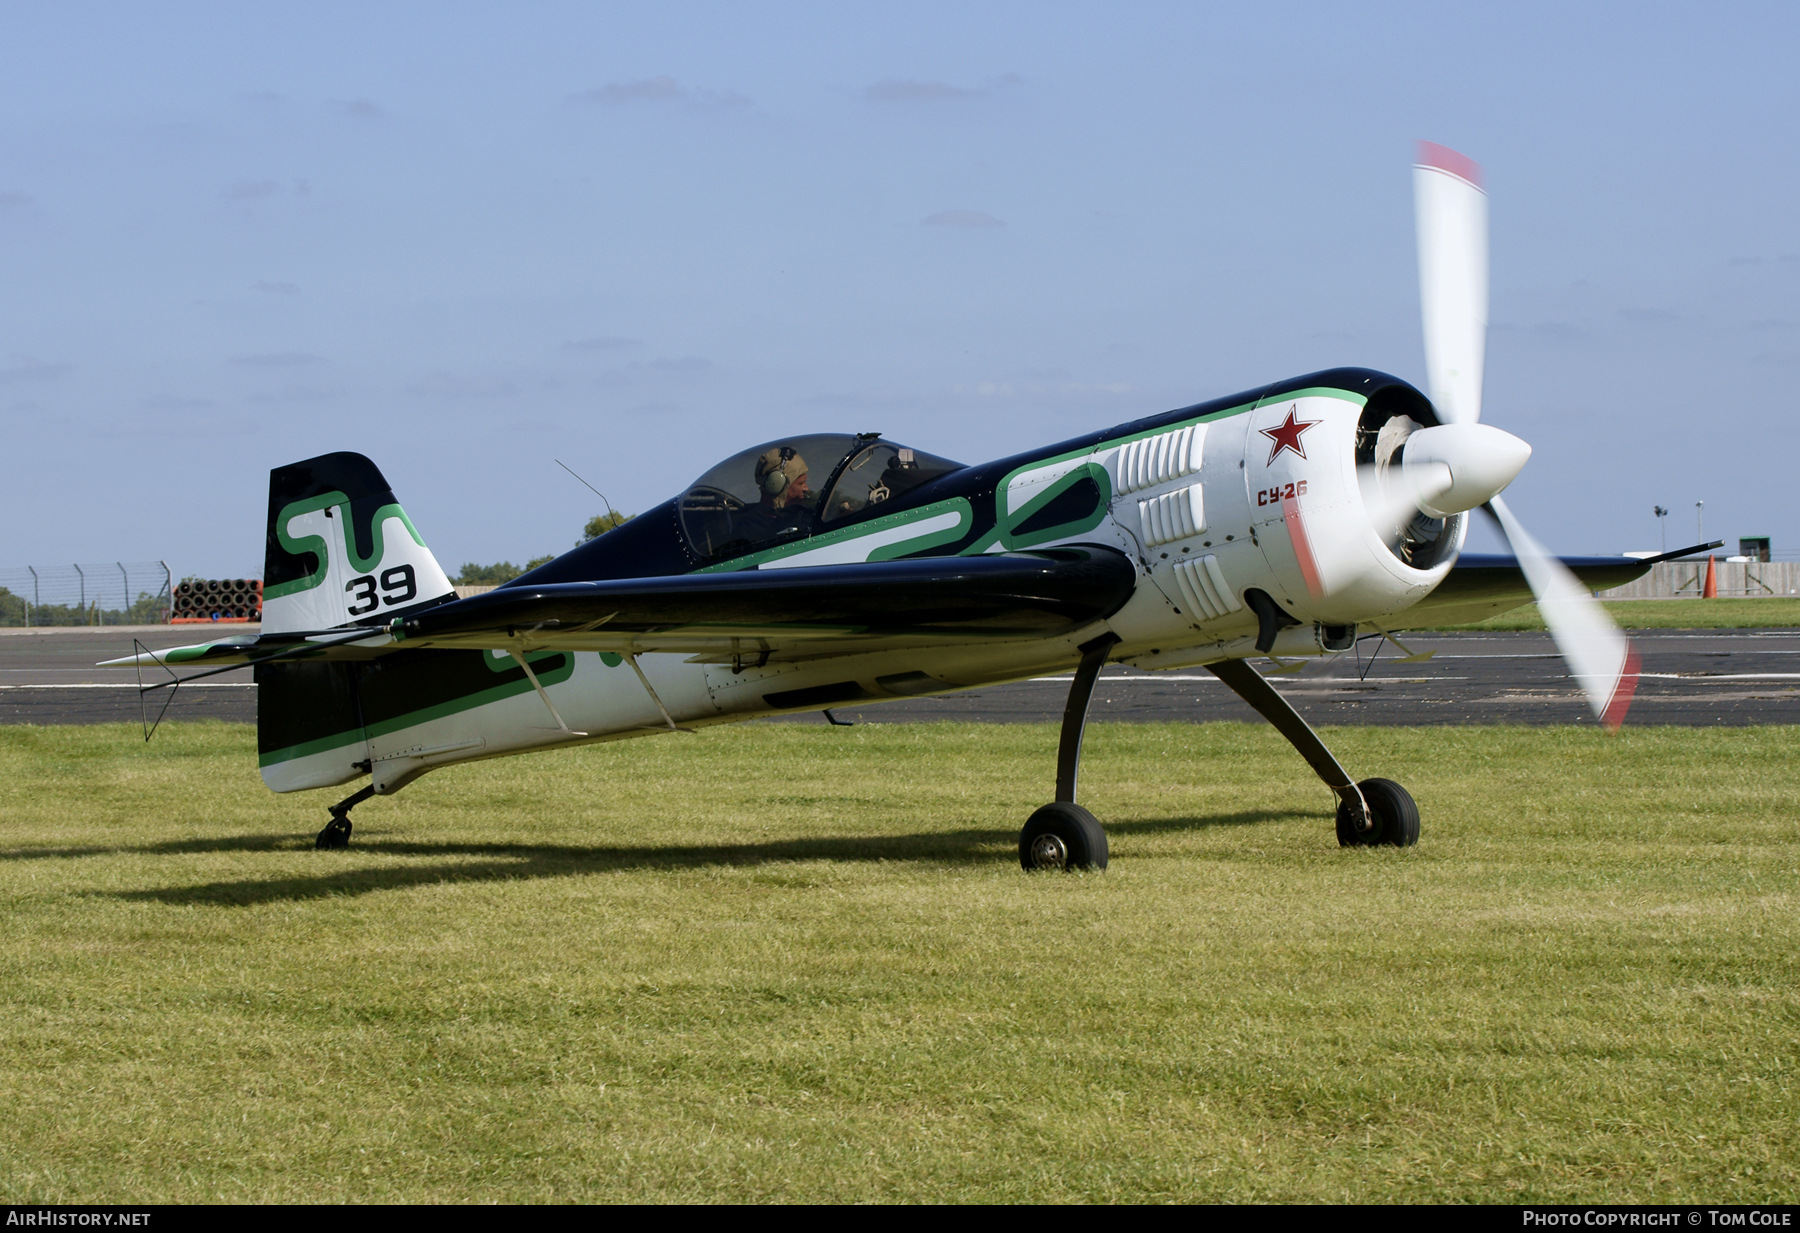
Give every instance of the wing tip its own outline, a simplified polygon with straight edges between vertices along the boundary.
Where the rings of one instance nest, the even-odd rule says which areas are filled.
[[[1479,190],[1485,192],[1485,179],[1482,167],[1472,159],[1448,147],[1420,139],[1416,144],[1417,165],[1447,173],[1464,180]]]
[[[1628,642],[1626,658],[1621,673],[1601,718],[1602,725],[1608,731],[1617,731],[1622,725],[1638,684],[1641,663],[1637,649]]]

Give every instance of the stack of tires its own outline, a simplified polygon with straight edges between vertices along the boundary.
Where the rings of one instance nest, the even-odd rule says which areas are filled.
[[[185,580],[174,587],[172,597],[171,624],[193,623],[260,622],[262,605],[262,583],[260,579],[229,579],[225,580]]]

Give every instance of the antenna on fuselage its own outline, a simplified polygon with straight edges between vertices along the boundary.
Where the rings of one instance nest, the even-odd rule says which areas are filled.
[[[611,512],[613,508],[609,500],[592,485],[559,460],[555,460],[561,467],[601,499],[604,506],[604,512]]]

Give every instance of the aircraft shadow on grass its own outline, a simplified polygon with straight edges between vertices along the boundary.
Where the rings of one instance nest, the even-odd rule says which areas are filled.
[[[488,859],[340,870],[307,876],[259,878],[143,890],[96,892],[112,899],[238,907],[452,883],[511,881],[598,873],[757,865],[822,860],[848,863],[937,861],[970,864],[994,861],[1016,842],[1008,829],[972,829],[903,835],[774,840],[762,843],[625,847],[359,840],[356,852],[401,857],[471,857]],[[294,836],[231,836],[116,848],[15,849],[0,854],[0,859],[34,859],[116,854],[174,855],[216,852],[292,852],[300,848]],[[1145,835],[1252,825],[1294,817],[1290,811],[1247,811],[1230,814],[1144,819],[1115,824],[1116,833]],[[321,854],[321,860],[341,860],[336,854]]]
[[[138,846],[98,845],[70,847],[13,848],[0,851],[0,861],[67,859],[123,854],[172,855],[236,851],[278,851],[296,848],[296,837],[289,835],[247,835],[171,841]]]

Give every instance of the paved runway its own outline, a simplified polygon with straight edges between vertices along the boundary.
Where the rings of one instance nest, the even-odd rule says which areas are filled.
[[[70,724],[139,721],[140,711],[135,670],[95,668],[96,661],[132,654],[134,638],[150,649],[164,649],[244,633],[258,633],[260,626],[234,625],[19,629],[0,629],[0,723]],[[246,668],[183,687],[168,713],[168,719],[219,719],[237,722],[255,721],[255,688]],[[145,684],[167,674],[152,669],[144,674]],[[150,713],[153,718],[162,700],[153,694]]]
[[[1370,665],[1375,639],[1331,662],[1309,662],[1301,672],[1270,679],[1315,724],[1593,723],[1592,717],[1546,633],[1447,633],[1405,636],[1411,650],[1434,653],[1426,663],[1404,663],[1390,642]],[[1800,723],[1800,630],[1648,631],[1633,635],[1644,672],[1627,723],[1695,726]],[[0,630],[0,723],[74,724],[139,720],[134,670],[94,668],[95,661],[131,653],[133,637],[156,650],[226,633],[192,627]],[[1150,673],[1109,666],[1096,689],[1090,717],[1098,721],[1261,720],[1204,669]],[[1067,676],[980,689],[957,695],[834,708],[834,715],[854,721],[913,722],[948,719],[987,722],[1039,722],[1059,719],[1069,683]],[[255,687],[244,668],[181,688],[167,720],[211,718],[247,722],[255,719]],[[826,722],[818,713],[769,722]],[[234,626],[229,633],[255,632],[256,627]]]
[[[1309,663],[1295,675],[1270,675],[1271,682],[1313,724],[1442,725],[1476,723],[1556,724],[1595,721],[1547,633],[1447,633],[1403,635],[1411,651],[1432,654],[1426,662],[1404,663],[1390,642],[1370,664],[1377,639],[1332,661]],[[1627,724],[1700,726],[1800,723],[1800,631],[1649,631],[1631,636],[1642,657],[1642,674]],[[1089,717],[1112,721],[1214,720],[1262,721],[1251,709],[1202,668],[1152,674],[1109,666],[1096,687]],[[1059,719],[1070,679],[1064,676],[944,697],[832,710],[839,718],[881,720],[956,719],[1013,722]]]

